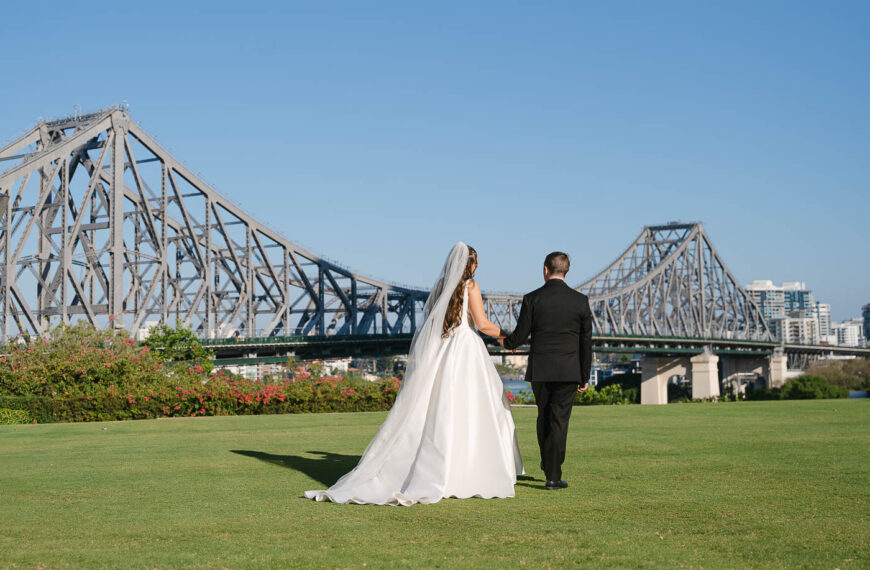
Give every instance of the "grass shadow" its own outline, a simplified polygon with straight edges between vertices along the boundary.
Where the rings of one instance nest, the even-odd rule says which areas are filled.
[[[536,489],[545,489],[545,481],[542,479],[538,479],[532,476],[528,475],[518,475],[516,485]],[[533,484],[538,483],[540,484]]]
[[[293,455],[279,455],[256,451],[246,450],[229,450],[233,453],[254,458],[267,463],[301,472],[328,487],[335,483],[339,478],[357,465],[361,456],[357,455],[346,455],[320,451],[310,451],[305,453],[319,457],[312,457]]]

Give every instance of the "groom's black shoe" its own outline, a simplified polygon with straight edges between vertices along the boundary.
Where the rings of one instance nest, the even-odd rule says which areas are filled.
[[[555,490],[569,487],[567,481],[562,480],[556,481],[552,481],[548,480],[545,484],[546,490]]]

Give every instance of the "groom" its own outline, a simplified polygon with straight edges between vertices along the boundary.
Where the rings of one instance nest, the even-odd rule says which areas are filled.
[[[524,296],[515,331],[498,342],[507,349],[514,349],[524,343],[531,333],[531,345],[525,380],[531,383],[538,410],[537,434],[547,490],[565,489],[568,485],[563,479],[561,467],[565,457],[567,431],[575,394],[586,389],[590,376],[592,360],[592,317],[587,296],[571,288],[564,281],[570,267],[569,255],[554,251],[545,257],[543,272],[545,282],[544,286]]]

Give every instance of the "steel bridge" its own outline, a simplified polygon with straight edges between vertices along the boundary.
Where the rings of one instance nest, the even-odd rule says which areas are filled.
[[[0,150],[0,237],[0,336],[4,343],[17,336],[45,335],[58,323],[84,319],[99,328],[125,329],[135,334],[153,324],[182,322],[223,350],[258,344],[262,347],[279,345],[322,348],[380,346],[385,350],[400,350],[417,326],[428,291],[364,276],[304,249],[243,211],[241,207],[219,194],[147,134],[121,106],[93,113],[42,122]],[[650,350],[669,355],[678,349],[753,350],[771,351],[775,343],[761,311],[730,272],[699,223],[672,223],[646,227],[632,244],[608,267],[576,288],[590,296],[599,351]],[[513,328],[523,296],[490,292],[484,296],[489,319],[507,329]],[[793,354],[814,354],[831,347],[784,347]]]

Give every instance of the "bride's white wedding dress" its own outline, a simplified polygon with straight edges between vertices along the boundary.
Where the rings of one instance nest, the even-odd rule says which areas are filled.
[[[440,336],[447,301],[459,281],[455,273],[466,265],[467,247],[460,242],[454,248],[427,302],[426,321],[413,339],[405,380],[392,409],[355,468],[326,490],[305,491],[306,498],[341,503],[395,505],[430,504],[447,497],[466,498],[513,498],[517,474],[523,473],[513,420],[504,388],[481,338],[469,324],[467,285],[464,292],[461,324],[444,340]]]

